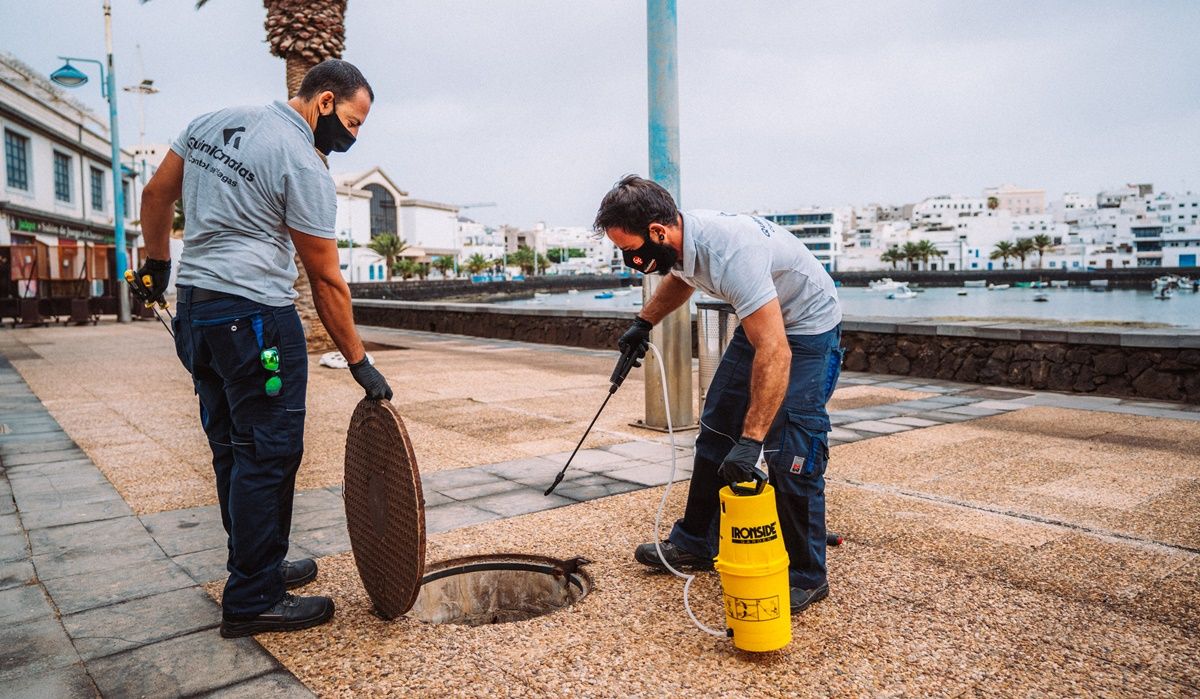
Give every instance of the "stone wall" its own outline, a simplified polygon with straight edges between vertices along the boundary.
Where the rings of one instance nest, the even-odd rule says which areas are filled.
[[[844,326],[845,368],[852,371],[868,371],[984,384],[1162,400],[1182,400],[1200,404],[1200,333],[1176,330],[1130,330],[1071,329],[982,323],[896,323],[848,320]]]
[[[524,282],[507,281],[475,283],[465,279],[445,280],[417,280],[382,282],[357,282],[350,285],[352,297],[356,299],[386,299],[416,301],[453,300],[494,300],[504,298],[529,298],[536,292],[565,292],[571,289],[587,290],[635,286],[641,286],[640,278],[615,275],[602,275],[530,276]]]
[[[941,323],[934,321],[847,318],[843,324],[846,369],[984,384],[1160,400],[1182,400],[1200,404],[1200,331],[1180,329],[1119,329],[1070,326],[1061,327],[979,322]],[[483,304],[437,303],[355,299],[353,305],[357,324],[596,349],[613,349],[635,312],[513,308]],[[693,357],[697,349],[693,325]]]
[[[592,349],[614,349],[619,336],[630,326],[635,311],[599,311],[508,308],[483,304],[445,303],[441,304],[355,299],[353,303],[355,320],[358,324],[489,338],[560,345]]]

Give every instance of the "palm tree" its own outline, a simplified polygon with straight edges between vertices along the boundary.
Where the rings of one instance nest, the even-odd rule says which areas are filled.
[[[880,260],[886,263],[890,263],[894,271],[897,267],[897,263],[903,260],[902,254],[898,249],[893,247],[883,252],[880,256]]]
[[[423,270],[423,265],[412,258],[401,258],[395,262],[394,268],[396,272],[400,274],[402,279],[406,280],[416,276],[420,276]]]
[[[931,257],[944,257],[947,253],[939,248],[929,240],[922,240],[917,243],[921,253],[921,258],[928,269],[928,263]]]
[[[1038,254],[1038,269],[1042,268],[1044,252],[1053,247],[1053,240],[1047,235],[1043,234],[1039,234],[1033,237],[1032,241],[1034,249]]]
[[[994,260],[999,259],[1003,259],[1003,268],[1007,270],[1008,259],[1015,256],[1014,245],[1007,241],[1000,241],[995,246],[994,250],[990,253],[989,258]]]
[[[918,244],[911,242],[906,242],[901,249],[901,254],[903,258],[909,265],[910,270],[918,269],[918,263],[921,258],[921,248]]]
[[[453,273],[455,266],[455,258],[451,256],[440,256],[434,259],[433,264],[434,269],[437,269],[444,277],[448,278]]]
[[[271,55],[285,59],[285,79],[289,98],[296,96],[305,73],[325,59],[341,58],[345,46],[345,13],[348,0],[263,0],[267,15],[264,25]],[[307,272],[296,254],[295,261],[298,272],[295,288],[299,295],[295,304],[306,331],[308,352],[319,352],[335,347],[316,312]],[[196,8],[200,10],[209,0],[196,0]]]
[[[391,281],[392,270],[396,266],[395,259],[409,247],[405,241],[390,233],[382,233],[371,239],[368,246],[371,250],[386,260],[387,281]]]
[[[479,274],[490,266],[490,262],[480,253],[475,253],[467,260],[466,265],[470,275]]]
[[[1028,255],[1035,251],[1035,246],[1032,240],[1028,238],[1019,238],[1016,243],[1013,249],[1013,253],[1020,261],[1021,265],[1021,269],[1024,269],[1025,262]]]

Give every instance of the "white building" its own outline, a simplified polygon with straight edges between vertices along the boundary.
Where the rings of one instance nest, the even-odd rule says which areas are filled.
[[[1016,215],[1043,214],[1046,208],[1044,189],[1021,188],[1010,184],[984,189],[984,196],[990,208],[1007,210]]]
[[[807,247],[829,272],[838,270],[838,259],[842,253],[844,232],[848,229],[851,216],[851,210],[812,207],[785,212],[778,212],[757,214],[787,230]]]
[[[555,250],[566,251],[566,255],[560,254],[564,261],[551,265],[550,274],[578,274],[611,273],[615,246],[606,236],[597,237],[592,228],[578,227],[553,227],[542,229],[540,243],[545,246],[545,253]],[[581,251],[585,254],[581,257],[568,257],[570,250]]]
[[[341,263],[344,277],[349,281],[381,281],[387,279],[386,261],[367,247],[372,239],[384,234],[395,235],[410,246],[399,255],[424,263],[431,263],[434,257],[458,255],[458,208],[452,205],[409,197],[408,192],[400,189],[379,166],[363,172],[335,176],[338,204],[336,229],[339,239]]]
[[[116,214],[124,217],[127,246],[131,249],[130,266],[135,266],[141,230],[134,224],[139,218],[141,184],[135,176],[132,154],[122,149],[124,212],[115,212],[108,124],[28,66],[7,53],[0,53],[0,131],[4,140],[4,176],[0,199],[0,245],[33,245],[47,248],[46,255],[52,257],[50,279],[75,279],[95,273],[84,268],[91,256],[93,266],[113,263],[104,256],[77,254],[78,248],[89,243],[112,244]],[[13,260],[12,279],[26,276],[18,267],[24,260]]]

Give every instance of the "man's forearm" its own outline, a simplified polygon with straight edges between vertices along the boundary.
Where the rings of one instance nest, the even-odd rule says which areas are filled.
[[[764,347],[756,347],[755,355],[752,366],[750,404],[743,425],[742,435],[759,441],[763,441],[785,397],[790,375],[791,353],[788,343],[771,343]]]
[[[651,323],[655,325],[673,311],[688,301],[693,293],[693,288],[674,275],[667,275],[656,289],[652,297],[638,315]]]
[[[364,357],[365,351],[354,324],[349,287],[340,279],[331,281],[314,278],[310,280],[315,306],[319,317],[338,349],[350,364],[356,363]]]
[[[164,195],[143,196],[141,211],[141,225],[146,254],[149,259],[166,260],[170,257],[169,237],[174,217],[174,200],[167,201]]]

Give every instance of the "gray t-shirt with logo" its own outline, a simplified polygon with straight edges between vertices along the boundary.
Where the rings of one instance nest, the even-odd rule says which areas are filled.
[[[842,313],[832,278],[808,248],[788,231],[760,217],[703,210],[682,212],[683,226],[683,259],[670,272],[695,288],[732,305],[740,318],[746,318],[775,298],[779,298],[786,334],[815,335],[831,330],[842,321]]]
[[[297,295],[293,288],[297,273],[289,228],[321,238],[335,238],[336,194],[332,178],[313,146],[313,131],[299,114],[286,103],[278,101],[268,106],[232,107],[195,118],[172,145],[171,149],[185,161],[182,198],[185,216],[184,246],[177,283],[239,295],[269,306],[289,306]]]

